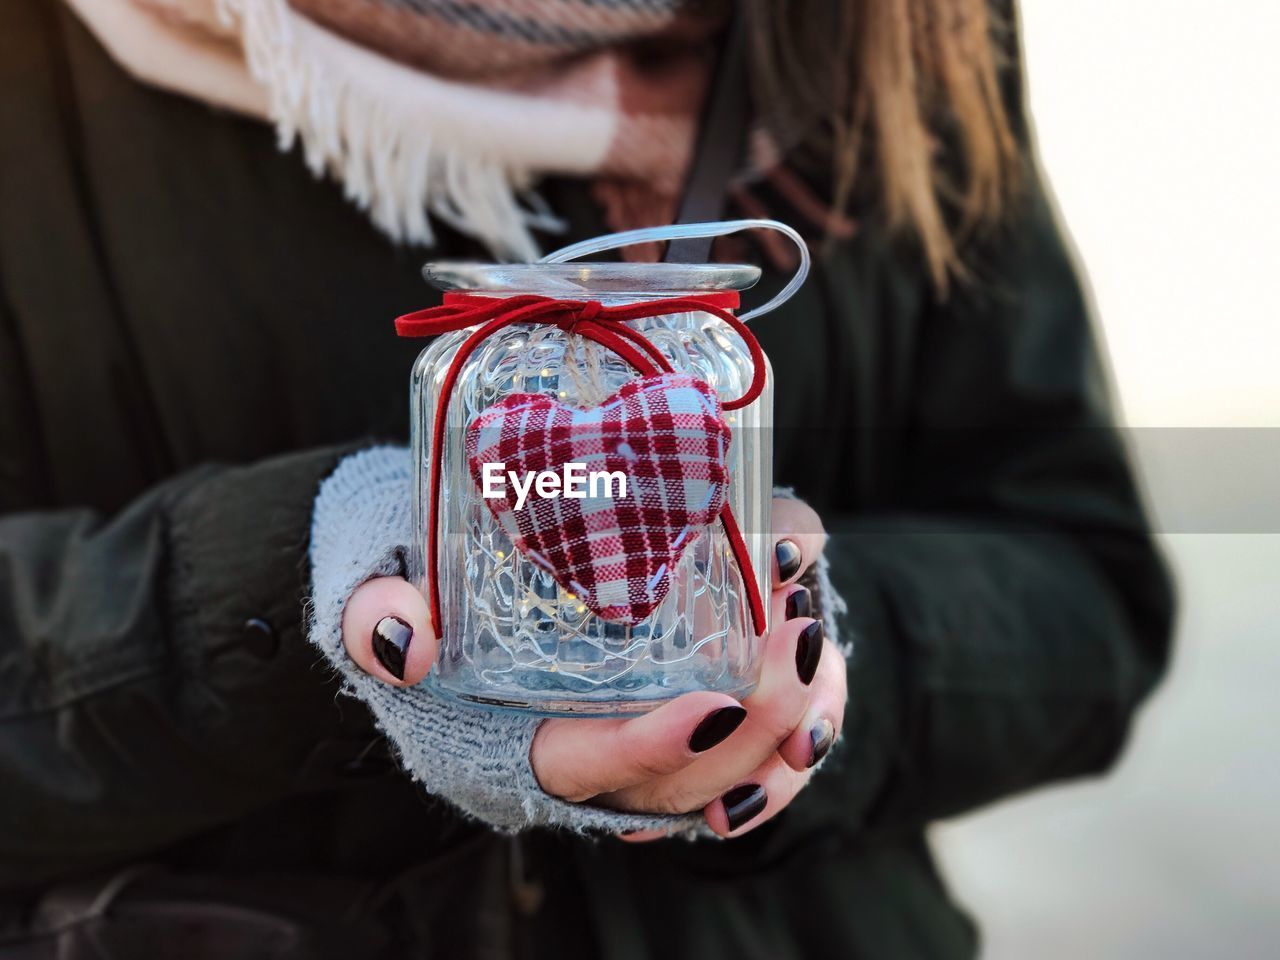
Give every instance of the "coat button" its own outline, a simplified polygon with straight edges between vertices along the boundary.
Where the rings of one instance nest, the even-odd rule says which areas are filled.
[[[247,620],[244,625],[244,647],[251,655],[263,660],[269,659],[277,653],[279,646],[279,639],[275,630],[271,624],[263,618],[254,617]]]

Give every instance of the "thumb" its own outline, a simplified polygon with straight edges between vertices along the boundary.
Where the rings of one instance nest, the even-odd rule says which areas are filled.
[[[345,607],[342,624],[343,643],[348,655],[366,673],[397,686],[412,686],[422,681],[435,661],[438,650],[438,642],[431,627],[428,604],[415,587],[399,577],[383,577],[367,581],[354,590]]]

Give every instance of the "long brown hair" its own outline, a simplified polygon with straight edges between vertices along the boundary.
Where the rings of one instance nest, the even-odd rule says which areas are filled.
[[[1018,149],[998,83],[999,47],[994,32],[1012,28],[989,12],[988,0],[744,0],[755,94],[767,124],[783,149],[809,159],[820,157],[830,164],[833,201],[838,211],[847,209],[862,182],[871,182],[890,226],[916,234],[931,276],[940,290],[965,271],[959,249],[975,228],[999,220],[1016,185]]]

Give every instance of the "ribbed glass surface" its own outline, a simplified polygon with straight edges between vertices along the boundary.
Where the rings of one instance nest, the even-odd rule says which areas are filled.
[[[644,622],[630,626],[601,620],[542,569],[519,553],[487,507],[467,467],[464,447],[465,427],[477,413],[512,393],[542,393],[577,407],[593,407],[637,374],[605,348],[550,326],[522,325],[503,329],[480,346],[463,367],[449,404],[441,473],[442,491],[438,562],[443,633],[440,658],[429,679],[442,693],[471,702],[549,714],[617,715],[641,712],[690,690],[709,689],[743,696],[757,683],[759,651],[741,578],[720,523],[705,526],[681,557],[666,598]],[[731,428],[729,501],[747,540],[761,591],[768,597],[772,386],[771,375],[763,395],[747,408],[725,414]],[[693,373],[730,399],[744,393],[752,377],[750,357],[740,338],[715,317],[701,313],[685,313],[634,322],[679,371]],[[414,575],[424,590],[431,460],[430,440],[443,375],[468,331],[435,339],[420,355],[412,377],[412,442],[415,458],[415,541],[412,545]],[[580,297],[607,303],[640,299],[595,291],[588,286]],[[566,294],[531,283],[524,292]]]

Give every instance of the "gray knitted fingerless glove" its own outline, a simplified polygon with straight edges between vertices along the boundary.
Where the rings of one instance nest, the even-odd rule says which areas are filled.
[[[406,448],[379,447],[348,456],[321,486],[313,511],[310,554],[313,592],[309,637],[345,680],[345,692],[366,702],[407,772],[431,794],[447,800],[463,812],[506,832],[553,825],[574,830],[615,832],[655,829],[690,835],[707,831],[701,812],[678,816],[629,814],[563,801],[542,791],[533,773],[528,754],[540,718],[469,707],[433,694],[428,687],[397,688],[367,675],[348,657],[342,643],[341,622],[345,603],[356,587],[372,577],[398,574],[411,536],[411,461]],[[839,600],[826,582],[819,591],[825,609]],[[834,632],[834,620],[828,619],[828,636]],[[825,581],[825,568],[817,573]]]

